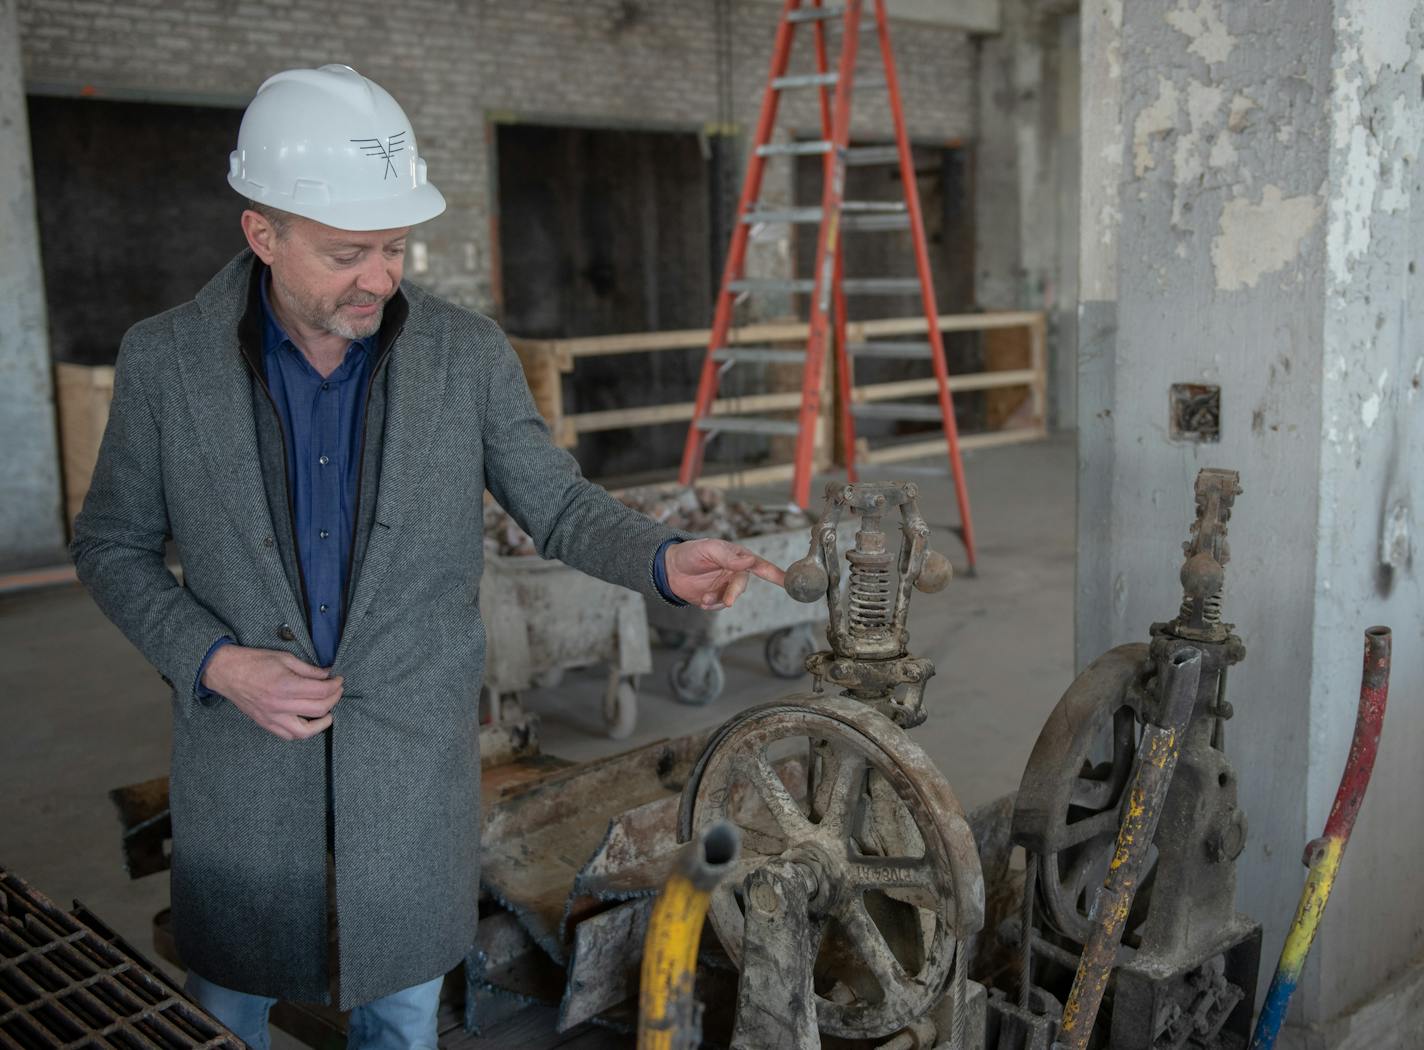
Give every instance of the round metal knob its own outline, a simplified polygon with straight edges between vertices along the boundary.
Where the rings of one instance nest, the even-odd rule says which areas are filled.
[[[824,568],[813,558],[807,557],[792,564],[785,574],[784,587],[788,594],[798,602],[811,603],[825,597],[828,585],[828,577]]]
[[[929,551],[920,573],[915,582],[915,588],[924,593],[935,593],[943,589],[951,580],[953,573],[952,565],[945,556],[935,551]]]

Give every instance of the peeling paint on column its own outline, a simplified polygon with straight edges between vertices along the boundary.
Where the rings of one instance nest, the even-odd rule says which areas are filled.
[[[1159,77],[1157,98],[1152,104],[1142,109],[1134,122],[1133,143],[1134,173],[1139,179],[1157,165],[1151,151],[1154,140],[1160,140],[1176,129],[1179,103],[1176,85],[1165,77]]]
[[[1284,197],[1279,186],[1267,185],[1258,204],[1244,198],[1228,201],[1222,208],[1219,231],[1212,242],[1211,255],[1218,290],[1229,292],[1255,287],[1263,275],[1282,270],[1298,259],[1304,241],[1323,214],[1321,203],[1315,195]]]
[[[1181,0],[1176,7],[1165,16],[1169,24],[1193,40],[1187,49],[1210,63],[1226,61],[1234,45],[1234,40],[1227,30],[1213,0]]]

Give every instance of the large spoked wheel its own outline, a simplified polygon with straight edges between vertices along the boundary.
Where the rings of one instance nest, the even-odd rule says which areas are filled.
[[[708,744],[683,795],[680,831],[686,836],[719,819],[729,819],[741,828],[742,852],[737,870],[716,889],[709,909],[713,925],[729,957],[740,966],[745,928],[744,883],[750,872],[785,853],[823,857],[825,881],[815,901],[820,944],[812,964],[818,1023],[823,1032],[847,1038],[883,1038],[926,1014],[943,993],[952,973],[956,944],[979,929],[983,920],[983,883],[973,836],[952,790],[921,749],[891,720],[852,700],[803,693],[750,710],[725,724]]]
[[[1047,720],[1028,762],[1016,805],[1015,838],[1038,857],[1037,900],[1049,928],[1077,945],[1085,944],[1094,926],[1089,916],[1097,889],[1103,885],[1112,855],[1140,741],[1139,707],[1144,670],[1148,665],[1148,648],[1144,643],[1118,647],[1098,659],[1076,679]],[[1150,902],[1157,850],[1151,848],[1124,934],[1124,943],[1134,946]]]

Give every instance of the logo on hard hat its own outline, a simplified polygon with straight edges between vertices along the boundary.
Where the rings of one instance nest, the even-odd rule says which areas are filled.
[[[400,177],[393,163],[394,155],[404,150],[403,142],[406,132],[402,131],[389,136],[384,143],[378,138],[351,139],[352,142],[358,144],[366,156],[384,160],[385,166],[383,181],[392,176]]]

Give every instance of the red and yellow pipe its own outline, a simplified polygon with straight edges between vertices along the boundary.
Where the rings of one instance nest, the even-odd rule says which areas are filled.
[[[1260,1014],[1250,1050],[1272,1050],[1317,931],[1371,776],[1378,750],[1387,701],[1392,636],[1388,627],[1372,627],[1365,632],[1364,665],[1357,718],[1346,767],[1322,836],[1308,845],[1303,859],[1309,870],[1298,908]]]

